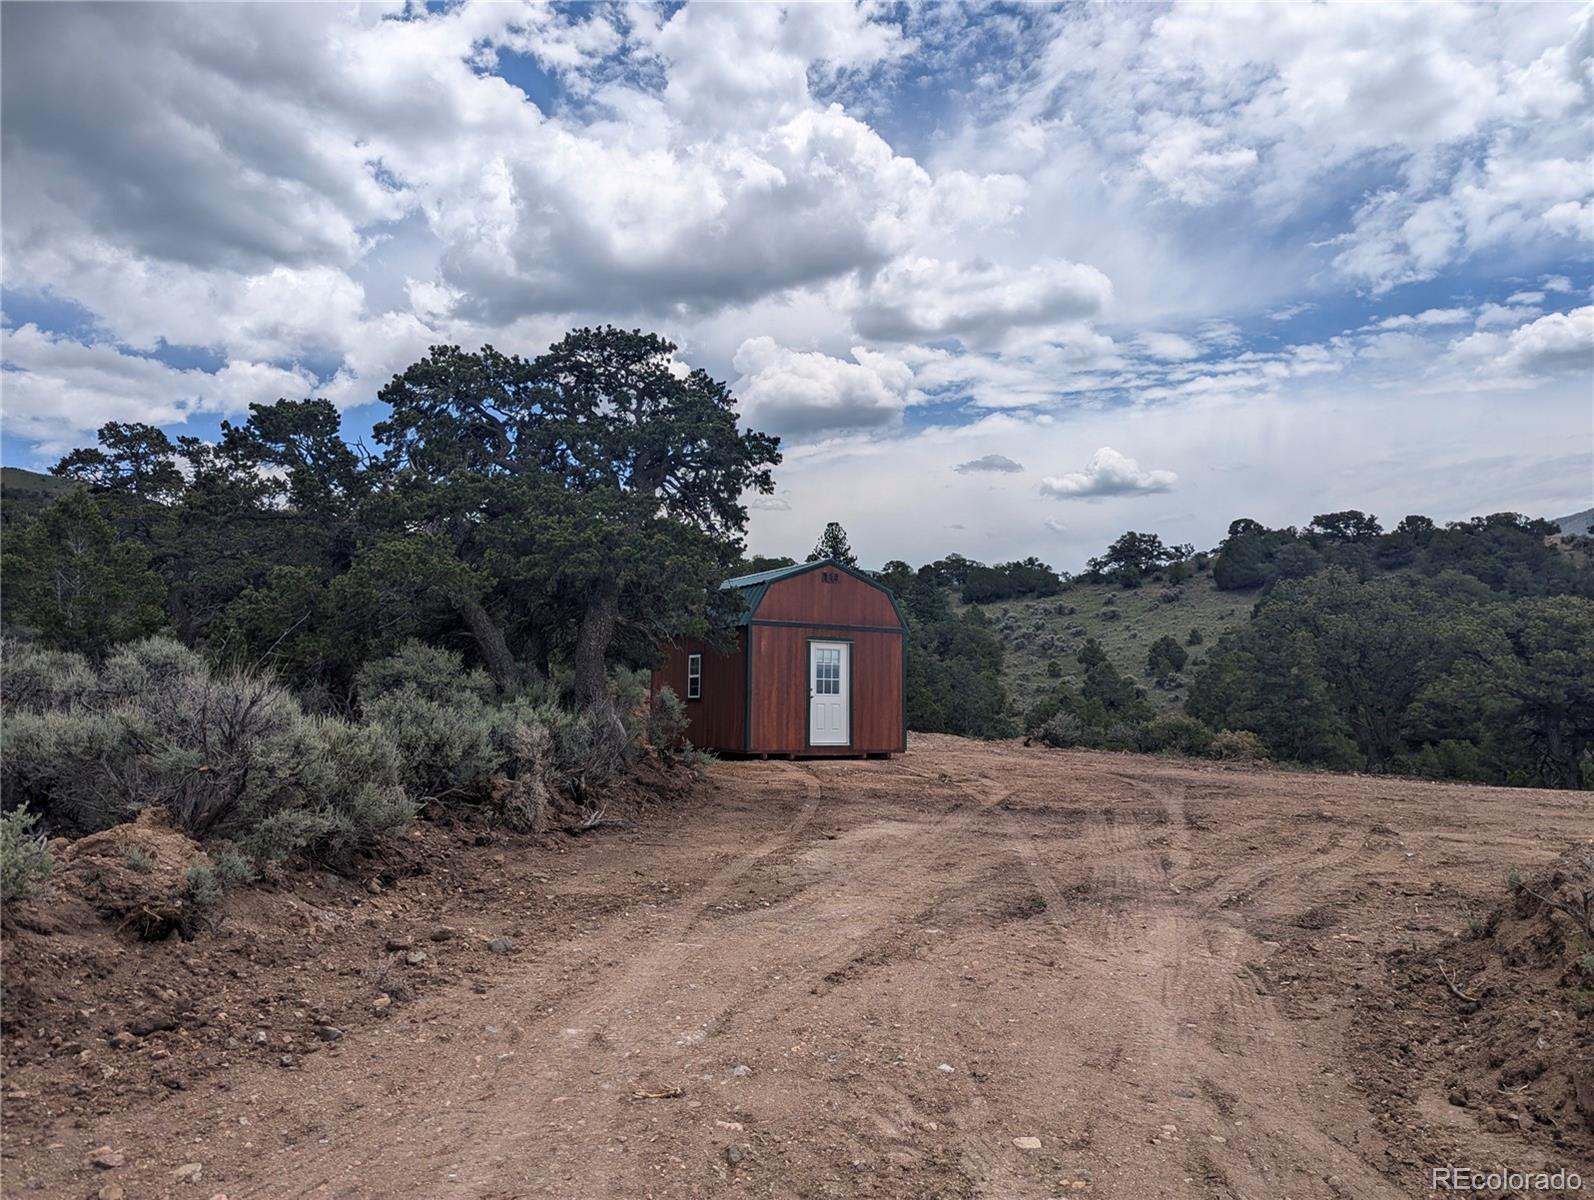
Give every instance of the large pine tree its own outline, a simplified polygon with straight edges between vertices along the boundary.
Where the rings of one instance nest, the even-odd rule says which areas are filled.
[[[832,521],[828,523],[805,561],[812,562],[829,559],[853,566],[857,566],[857,559],[851,547],[846,533],[840,523]]]

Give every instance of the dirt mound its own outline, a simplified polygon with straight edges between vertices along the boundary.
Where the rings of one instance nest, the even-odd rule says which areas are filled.
[[[1594,847],[1579,847],[1519,883],[1513,878],[1513,896],[1491,912],[1480,937],[1466,944],[1455,967],[1465,976],[1452,973],[1461,1007],[1477,1006],[1466,1025],[1468,1037],[1455,1054],[1462,1079],[1451,1098],[1465,1101],[1490,1093],[1513,1098],[1508,1108],[1496,1104],[1497,1120],[1520,1125],[1529,1120],[1563,1145],[1576,1146],[1594,1159]]]
[[[140,812],[135,820],[83,838],[65,847],[60,856],[61,866],[54,876],[54,889],[79,898],[103,919],[134,929],[143,940],[160,940],[175,932],[192,934],[195,913],[183,897],[187,871],[200,851],[196,842],[172,826],[167,810],[153,806]]]
[[[1466,936],[1433,952],[1396,951],[1392,957],[1409,986],[1422,992],[1430,1009],[1445,1012],[1434,1044],[1448,1105],[1466,1112],[1483,1132],[1516,1133],[1566,1161],[1594,1162],[1594,927],[1594,846],[1583,845],[1565,853],[1544,868],[1522,879],[1513,873],[1503,890],[1506,894],[1482,919],[1472,918]]]

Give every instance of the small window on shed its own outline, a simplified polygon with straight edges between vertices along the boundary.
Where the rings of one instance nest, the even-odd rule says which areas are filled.
[[[694,653],[688,656],[687,675],[687,700],[700,700],[702,693],[702,655]]]

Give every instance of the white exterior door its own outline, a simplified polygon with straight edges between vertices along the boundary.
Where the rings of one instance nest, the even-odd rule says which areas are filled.
[[[813,745],[848,745],[850,741],[850,644],[845,642],[810,641],[809,646],[809,688],[810,692],[809,743]]]

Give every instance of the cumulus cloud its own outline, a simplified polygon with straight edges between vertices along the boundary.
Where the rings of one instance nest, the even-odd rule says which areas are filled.
[[[993,453],[957,464],[953,469],[960,473],[1016,473],[1024,471],[1023,465],[1003,455]]]
[[[857,330],[866,337],[899,340],[931,340],[948,336],[971,337],[978,341],[1006,333],[1016,327],[1043,326],[1097,316],[1111,296],[1111,281],[1093,266],[1055,259],[1027,267],[1005,267],[989,262],[950,262],[928,257],[917,257],[896,262],[875,275],[858,298],[853,317]]]
[[[1374,323],[1374,328],[1385,329],[1408,329],[1416,327],[1454,325],[1466,323],[1473,319],[1473,314],[1466,308],[1427,309],[1415,314],[1399,314],[1384,318]]]
[[[268,403],[284,396],[300,396],[312,393],[316,380],[305,371],[243,360],[231,361],[216,372],[174,368],[153,358],[127,353],[108,343],[85,343],[26,324],[5,330],[0,342],[5,362],[5,416],[8,434],[35,440],[45,454],[58,455],[109,421],[139,421],[161,424],[181,423],[198,414],[230,415],[246,411],[250,403]]]
[[[1156,128],[1140,159],[1141,167],[1175,198],[1191,205],[1209,204],[1240,181],[1258,162],[1257,151],[1251,147],[1226,144],[1226,132],[1191,119],[1157,114],[1152,123]]]
[[[735,353],[734,366],[742,375],[733,388],[741,401],[744,419],[754,427],[797,436],[888,427],[897,424],[905,407],[922,396],[913,387],[913,370],[896,358],[857,346],[851,362],[819,352],[790,350],[766,336],[747,339]]]
[[[1196,358],[1202,354],[1202,350],[1188,339],[1172,333],[1154,332],[1147,332],[1139,335],[1136,340],[1140,347],[1148,354],[1157,359],[1178,361]]]
[[[1183,487],[1207,486],[1210,444],[1261,471],[1274,496],[1306,487],[1302,463],[1319,468],[1309,446],[1286,471],[1271,456],[1279,426],[1300,431],[1354,388],[1392,410],[1474,391],[1516,403],[1519,432],[1578,385],[1586,315],[1544,313],[1588,282],[1570,269],[1594,229],[1586,126],[1591,41],[1588,11],[1542,6],[1129,6],[1027,10],[1022,21],[874,5],[2,6],[7,431],[48,453],[108,418],[179,421],[235,412],[252,400],[318,392],[349,406],[436,342],[536,352],[573,324],[657,327],[682,345],[683,359],[734,382],[752,422],[785,433],[792,445],[783,473],[845,460],[823,495],[877,515],[886,462],[910,483],[941,479],[985,422],[1017,422],[979,446],[1028,447],[1025,460],[1068,462],[1081,446],[1135,444],[1143,460],[1179,470]],[[1132,495],[1172,484],[1172,471],[1093,469],[1054,478],[1052,495]],[[1337,334],[1315,327],[1362,308],[1358,294],[1440,279],[1419,305]],[[966,519],[982,545],[996,528],[1037,532],[1026,489],[987,489],[991,504],[1018,506],[979,518],[938,514],[921,536]],[[759,526],[811,537],[806,486],[755,502]],[[1099,545],[1114,504],[1072,506],[1064,544]],[[1479,430],[1431,418],[1401,426],[1422,447]],[[179,370],[157,360],[190,345],[221,370]],[[914,106],[932,69],[942,100],[930,128]],[[1398,483],[1414,478],[1392,447],[1381,468]],[[1226,440],[1233,426],[1256,432],[1243,453]],[[1315,304],[1310,341],[1288,337]]]
[[[1536,377],[1576,374],[1588,375],[1594,371],[1594,306],[1585,306],[1566,313],[1550,313],[1503,334],[1480,331],[1460,340],[1453,349],[1457,358],[1475,363],[1482,369],[1494,375]]]
[[[1094,453],[1083,471],[1045,477],[1039,489],[1043,495],[1061,499],[1090,499],[1106,497],[1150,494],[1169,491],[1178,479],[1174,472],[1157,469],[1143,470],[1135,460],[1127,457],[1111,447],[1101,447]]]

